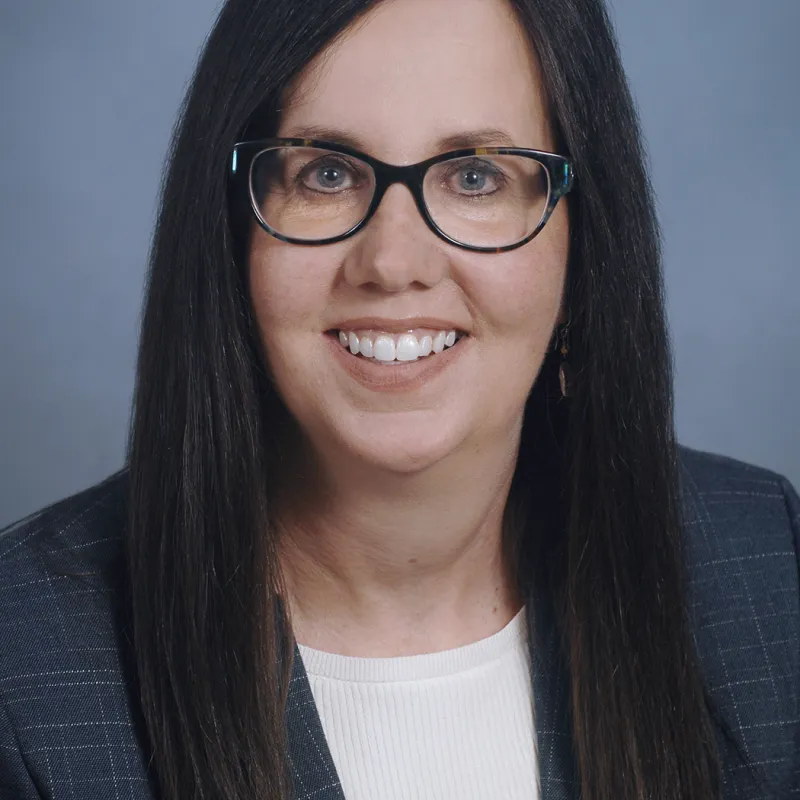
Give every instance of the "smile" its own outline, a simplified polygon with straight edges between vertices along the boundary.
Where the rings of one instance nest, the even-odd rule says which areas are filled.
[[[336,331],[341,346],[355,356],[374,360],[385,365],[412,362],[442,353],[446,349],[453,347],[465,334],[455,330],[418,329],[396,334],[372,330],[348,331],[342,330]]]

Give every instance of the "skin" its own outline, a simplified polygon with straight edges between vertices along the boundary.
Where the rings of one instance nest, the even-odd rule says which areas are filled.
[[[425,226],[406,187],[395,185],[388,191],[374,219],[354,237],[332,245],[309,247],[282,243],[255,227],[248,261],[252,297],[268,363],[276,386],[297,424],[292,463],[283,464],[283,486],[276,497],[287,598],[298,642],[323,650],[354,656],[383,657],[440,651],[488,637],[504,627],[521,607],[501,556],[501,521],[516,460],[525,400],[537,376],[560,315],[568,254],[568,213],[563,200],[542,232],[531,243],[505,254],[477,254],[446,244]],[[362,150],[392,164],[410,164],[451,148],[441,140],[485,129],[505,130],[509,140],[475,141],[479,144],[513,145],[556,151],[537,59],[504,0],[384,0],[301,72],[285,101],[278,136],[301,136],[314,127],[332,128],[358,141]],[[425,315],[452,321],[470,335],[457,359],[440,375],[412,391],[375,392],[354,380],[332,356],[324,332],[340,321],[366,315],[398,319]]]

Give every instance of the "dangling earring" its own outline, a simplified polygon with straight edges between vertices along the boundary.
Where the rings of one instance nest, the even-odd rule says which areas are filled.
[[[560,352],[562,359],[559,369],[559,380],[562,396],[566,398],[571,398],[574,394],[574,374],[571,366],[567,359],[569,352],[569,330],[571,322],[569,321],[559,329],[557,341],[560,340]]]

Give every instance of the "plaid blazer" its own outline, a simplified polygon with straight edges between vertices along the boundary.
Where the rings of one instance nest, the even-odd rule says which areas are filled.
[[[0,799],[7,800],[110,798],[117,800],[151,800],[159,795],[148,766],[143,722],[131,685],[131,657],[119,619],[126,481],[124,473],[11,527],[0,535]],[[724,458],[681,449],[684,518],[694,638],[718,733],[725,800],[800,797],[800,590],[798,584],[800,500],[788,482],[775,474]],[[569,684],[547,598],[532,598],[537,623],[532,633],[531,660],[543,800],[576,800],[578,793],[569,719]],[[297,800],[345,800],[298,652],[285,716]],[[58,563],[67,555],[93,565],[92,581],[59,577]]]

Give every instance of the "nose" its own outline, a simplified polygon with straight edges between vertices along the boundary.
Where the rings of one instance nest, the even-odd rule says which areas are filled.
[[[387,189],[376,212],[363,229],[352,239],[353,245],[344,262],[344,279],[352,286],[362,286],[372,284],[390,292],[400,292],[416,284],[429,288],[439,283],[447,273],[447,260],[435,236],[427,227],[408,188],[395,183]]]

